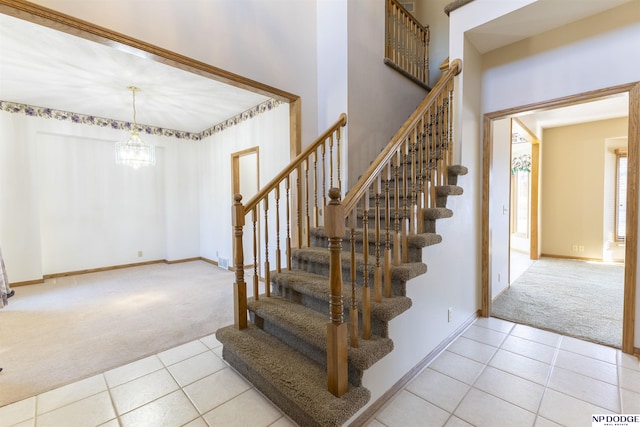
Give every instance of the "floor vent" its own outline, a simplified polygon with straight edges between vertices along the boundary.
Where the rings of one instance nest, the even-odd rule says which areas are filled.
[[[219,257],[218,260],[218,265],[220,268],[229,269],[229,259],[221,257]]]

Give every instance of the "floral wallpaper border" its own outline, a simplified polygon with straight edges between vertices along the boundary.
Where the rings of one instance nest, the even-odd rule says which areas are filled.
[[[133,127],[133,123],[70,112],[43,107],[34,106],[6,101],[0,101],[0,111],[4,111],[8,112],[49,119],[51,118],[64,121],[70,121],[76,123],[95,126],[106,127],[113,129],[131,131]],[[186,140],[197,141],[220,132],[265,112],[273,109],[284,102],[273,99],[270,99],[233,117],[211,127],[199,133],[189,132],[138,124],[138,131],[143,134],[172,137]]]

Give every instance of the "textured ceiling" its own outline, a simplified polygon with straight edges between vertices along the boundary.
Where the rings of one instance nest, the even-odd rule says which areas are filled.
[[[199,133],[269,99],[265,96],[232,86],[94,42],[9,16],[0,13],[0,100],[20,103],[123,121],[133,122],[132,95],[127,86],[135,86],[141,89],[136,95],[137,123],[182,131]]]

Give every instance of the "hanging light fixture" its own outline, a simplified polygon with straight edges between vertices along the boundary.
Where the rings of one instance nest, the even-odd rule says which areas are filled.
[[[132,91],[133,103],[133,129],[129,139],[125,142],[116,142],[115,147],[116,164],[120,164],[130,166],[136,169],[147,166],[155,166],[155,147],[142,141],[138,134],[138,128],[136,118],[136,114],[135,95],[140,89],[134,86],[127,87]]]

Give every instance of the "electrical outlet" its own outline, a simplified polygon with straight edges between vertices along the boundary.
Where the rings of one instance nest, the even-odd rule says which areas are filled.
[[[448,322],[451,322],[452,321],[453,309],[454,308],[450,307],[448,309]]]
[[[497,281],[500,282],[501,278],[501,276],[499,272],[497,275]]]
[[[138,252],[138,257],[143,257],[143,252],[144,251],[140,250]]]
[[[579,245],[578,250],[580,252],[584,252],[584,247],[583,245]]]
[[[574,244],[572,246],[572,250],[573,252],[577,252],[578,250],[578,245]]]

